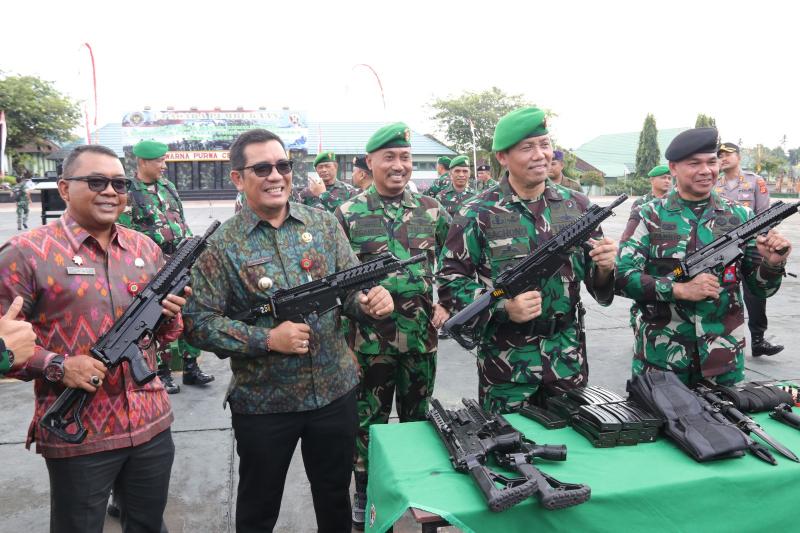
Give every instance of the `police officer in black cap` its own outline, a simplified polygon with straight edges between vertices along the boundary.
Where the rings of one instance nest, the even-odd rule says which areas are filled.
[[[477,174],[475,187],[476,193],[479,193],[489,189],[497,185],[497,182],[491,176],[491,166],[485,163],[478,166],[476,170]]]

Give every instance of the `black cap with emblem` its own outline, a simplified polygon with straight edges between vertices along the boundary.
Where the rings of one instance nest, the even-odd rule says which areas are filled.
[[[677,135],[668,146],[665,152],[666,159],[672,162],[676,162],[684,160],[694,154],[701,153],[706,154],[711,153],[716,154],[719,144],[719,136],[716,128],[694,128],[683,132]]]

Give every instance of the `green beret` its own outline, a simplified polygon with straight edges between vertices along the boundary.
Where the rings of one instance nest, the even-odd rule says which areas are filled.
[[[437,159],[437,164],[445,166],[446,168],[450,168],[449,167],[451,160],[452,159],[446,156],[442,156]]]
[[[712,153],[716,155],[719,145],[719,136],[716,128],[694,128],[682,132],[674,138],[665,151],[665,156],[668,161],[675,162],[679,162],[697,153],[706,154]]]
[[[331,152],[322,152],[315,158],[314,163],[315,169],[319,164],[331,162],[336,163],[336,157],[335,153]]]
[[[465,155],[459,155],[452,159],[449,166],[449,170],[459,166],[464,166],[469,167],[469,158]]]
[[[548,133],[544,111],[534,107],[530,107],[515,110],[509,113],[500,118],[495,129],[493,140],[492,151],[498,152],[506,150],[512,147],[524,139],[544,135]]]
[[[659,165],[652,168],[648,173],[648,177],[658,177],[662,176],[666,174],[670,174],[670,168],[666,165]]]
[[[152,140],[145,140],[138,143],[133,147],[132,151],[135,157],[147,160],[157,159],[163,156],[168,152],[168,145]]]
[[[380,149],[398,147],[410,147],[411,132],[409,128],[405,123],[397,122],[382,127],[371,136],[366,145],[366,152],[371,153]]]

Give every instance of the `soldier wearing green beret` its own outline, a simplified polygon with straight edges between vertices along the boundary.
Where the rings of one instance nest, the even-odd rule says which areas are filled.
[[[300,193],[300,199],[303,204],[333,212],[339,205],[359,192],[353,187],[337,179],[338,173],[338,166],[335,153],[328,151],[317,155],[314,162],[314,166],[320,180],[310,178],[308,187]]]
[[[657,198],[662,198],[668,194],[672,187],[672,177],[668,165],[657,165],[647,173],[651,184],[651,191],[640,197],[632,205],[628,221],[619,242],[627,240],[633,233],[637,226],[640,220],[639,213],[641,206]]]
[[[677,187],[664,197],[644,204],[639,213],[641,219],[632,236],[621,244],[616,288],[619,294],[635,300],[641,312],[635,317],[633,373],[640,374],[652,369],[671,370],[685,383],[692,385],[703,379],[729,386],[744,379],[744,308],[740,286],[743,281],[757,297],[769,297],[779,289],[791,244],[774,229],[746,243],[743,257],[720,274],[702,273],[687,281],[676,281],[670,274],[687,253],[701,248],[752,217],[754,213],[748,208],[728,201],[714,191],[719,169],[717,154],[718,134],[716,128],[697,128],[685,131],[675,137],[665,153]]]
[[[461,210],[453,222],[441,255],[441,266],[437,274],[440,302],[452,313],[466,306],[482,294],[493,289],[493,282],[502,271],[520,260],[586,211],[590,203],[585,195],[554,184],[547,178],[553,153],[543,110],[523,107],[502,117],[495,128],[493,150],[499,163],[508,169],[497,186],[476,196]],[[535,399],[539,401],[546,395],[586,384],[588,375],[580,286],[582,280],[590,294],[603,306],[609,305],[613,297],[616,244],[598,229],[590,240],[591,252],[579,247],[571,253],[558,274],[541,282],[540,289],[523,293],[512,299],[499,300],[480,320],[478,358],[479,398],[484,407],[492,412],[514,412]]]
[[[433,390],[436,366],[437,330],[448,317],[444,308],[433,302],[433,275],[436,253],[444,243],[451,217],[436,200],[411,191],[407,186],[412,174],[412,159],[409,128],[404,123],[394,123],[379,129],[369,140],[366,147],[368,167],[373,171],[374,182],[368,190],[340,205],[335,214],[360,260],[366,261],[388,252],[403,260],[424,253],[426,260],[389,275],[381,284],[390,292],[394,301],[394,310],[390,320],[373,325],[351,323],[350,339],[362,372],[358,395],[359,433],[355,468],[356,490],[353,506],[353,526],[363,529],[366,498],[369,427],[374,424],[388,423],[396,390],[398,415],[401,422],[424,420]]]
[[[450,183],[443,188],[436,196],[439,201],[451,216],[455,215],[465,202],[474,195],[476,191],[469,185],[469,180],[470,172],[469,168],[470,162],[466,156],[461,155],[454,158],[449,165]]]
[[[447,186],[450,181],[449,168],[451,161],[450,157],[442,156],[438,158],[436,168],[438,176],[432,185],[425,191],[425,195],[435,198],[441,190]]]
[[[491,177],[491,166],[487,164],[482,164],[477,167],[476,172],[477,172],[475,189],[477,193],[485,191],[497,185],[499,183]]]
[[[132,152],[136,158],[137,170],[128,195],[128,204],[118,221],[120,224],[145,234],[158,244],[164,254],[168,257],[173,254],[184,239],[193,235],[185,219],[182,203],[175,187],[169,179],[161,179],[167,168],[166,161],[167,145],[156,141],[144,140],[134,146]],[[180,386],[175,383],[171,374],[170,363],[173,351],[183,357],[183,384],[188,385],[204,385],[214,380],[214,376],[203,372],[196,361],[201,352],[182,338],[168,346],[159,347],[157,351],[158,365],[158,374],[168,393],[173,394],[180,392]]]

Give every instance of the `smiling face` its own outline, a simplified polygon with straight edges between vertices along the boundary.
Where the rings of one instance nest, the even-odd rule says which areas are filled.
[[[261,163],[269,163],[273,165],[271,173],[265,177],[260,177],[255,174],[252,168],[246,168],[242,170],[231,170],[231,179],[240,192],[244,192],[249,207],[262,218],[267,220],[282,216],[287,208],[292,186],[292,173],[282,176],[274,166],[278,161],[284,161],[288,159],[285,150],[277,140],[248,144],[243,151],[245,158],[245,168]]]
[[[67,212],[79,225],[91,233],[101,232],[110,230],[127,204],[127,194],[120,194],[115,191],[109,182],[105,189],[99,192],[90,191],[87,181],[72,181],[60,180],[58,184],[59,192],[67,205]],[[126,179],[124,169],[119,159],[108,155],[92,152],[85,152],[78,157],[71,169],[70,177],[94,176],[112,179]]]
[[[401,195],[411,177],[413,161],[410,147],[395,147],[378,150],[367,155],[367,163],[373,174],[374,184],[379,193],[384,196],[396,196]]]
[[[547,178],[553,156],[553,149],[548,135],[542,135],[525,139],[505,151],[497,152],[496,157],[500,164],[507,168],[509,172],[509,179],[516,192],[524,197],[540,194],[544,187],[544,183]]]
[[[702,200],[709,197],[711,191],[714,186],[719,174],[719,163],[716,153],[698,153],[678,162],[669,162],[670,173],[675,177],[677,190],[682,198],[691,201]]]

